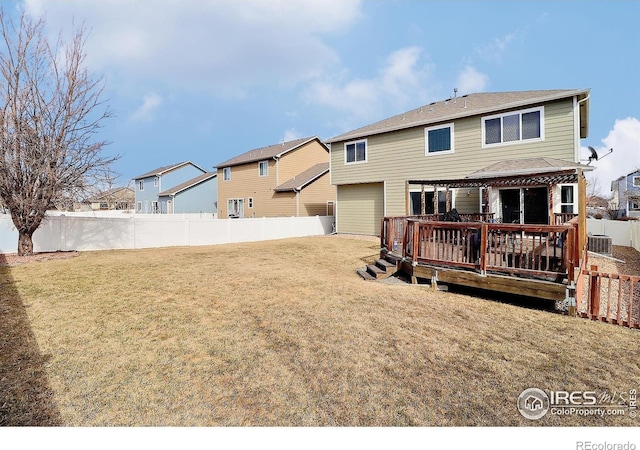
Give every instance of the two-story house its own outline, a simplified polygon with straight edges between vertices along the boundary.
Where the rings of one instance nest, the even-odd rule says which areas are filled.
[[[337,187],[336,219],[338,232],[378,235],[382,217],[442,212],[454,208],[461,213],[492,213],[496,221],[523,223],[552,223],[557,221],[556,214],[574,214],[578,212],[578,172],[593,169],[580,164],[580,140],[588,135],[589,89],[573,90],[551,90],[471,94],[435,102],[329,139],[332,183]]]
[[[216,173],[208,172],[203,168],[189,161],[179,163],[161,167],[140,175],[134,178],[136,213],[172,213],[176,212],[195,213],[202,212],[215,213],[217,204],[217,184]],[[181,195],[184,201],[177,203]]]
[[[251,150],[221,163],[217,166],[219,207],[218,212],[219,218],[297,216],[333,215],[336,196],[335,187],[330,184],[329,167],[329,149],[316,137],[307,137]]]
[[[611,189],[613,196],[611,202],[613,209],[617,210],[617,217],[640,217],[640,168],[624,176],[622,176],[611,182]]]

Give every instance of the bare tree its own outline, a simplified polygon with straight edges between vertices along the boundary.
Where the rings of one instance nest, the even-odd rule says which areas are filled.
[[[35,21],[23,13],[15,21],[0,8],[0,22],[2,37],[0,45],[0,201],[9,211],[19,234],[18,255],[33,254],[33,234],[43,221],[46,212],[53,203],[63,198],[76,197],[96,181],[110,174],[110,164],[118,158],[105,156],[101,153],[106,142],[95,139],[101,122],[111,115],[102,100],[104,84],[101,78],[93,78],[84,66],[85,56],[84,50],[85,38],[83,29],[76,30],[66,43],[59,37],[53,46],[45,36],[43,20]]]

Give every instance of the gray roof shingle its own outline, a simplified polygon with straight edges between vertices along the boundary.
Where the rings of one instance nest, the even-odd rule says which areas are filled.
[[[301,173],[293,177],[293,178],[278,186],[274,190],[277,192],[291,191],[300,190],[322,175],[329,171],[329,162],[324,163],[318,163]]]
[[[540,90],[470,94],[459,97],[431,103],[418,108],[377,122],[328,139],[326,143],[331,143],[361,138],[367,136],[419,126],[429,125],[466,117],[542,103],[574,96],[581,96],[585,97],[590,93],[589,89]]]
[[[573,162],[546,157],[542,158],[530,158],[506,160],[501,161],[469,174],[466,178],[490,178],[495,177],[524,175],[528,174],[563,171],[564,170],[580,168],[586,171],[594,170],[594,167],[589,166]]]
[[[207,171],[201,167],[190,161],[184,161],[177,163],[160,167],[133,178],[135,180],[147,178],[153,176],[158,176],[176,169],[185,165],[190,164],[197,168],[203,172]]]
[[[263,160],[278,157],[303,145],[311,141],[316,140],[324,145],[317,136],[311,136],[268,146],[251,150],[232,158],[220,163],[214,167],[221,168],[234,166],[251,162]]]
[[[160,196],[174,195],[184,190],[196,185],[213,177],[217,176],[217,172],[208,172],[193,178],[185,182],[171,188],[163,191],[157,195]]]

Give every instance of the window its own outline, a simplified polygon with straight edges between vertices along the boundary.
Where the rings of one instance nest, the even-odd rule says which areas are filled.
[[[138,201],[140,202],[137,202],[137,206],[136,210],[137,212],[141,212],[142,210],[142,202]]]
[[[156,214],[160,212],[159,208],[158,201],[152,201],[151,205],[152,207],[152,213],[155,214]]]
[[[368,141],[364,140],[359,141],[349,142],[345,144],[345,164],[367,162],[367,142]]]
[[[260,161],[259,164],[259,175],[260,177],[264,177],[268,175],[268,161]]]
[[[561,213],[569,213],[574,214],[574,186],[568,185],[566,186],[561,186]]]
[[[154,177],[154,187],[157,187],[158,185],[158,177]]]
[[[227,212],[228,217],[233,218],[244,217],[244,199],[228,199]]]
[[[640,211],[640,200],[629,200],[628,205],[628,210],[631,211]]]
[[[635,187],[640,187],[640,176],[634,176],[632,180],[632,185]]]
[[[522,141],[538,141],[544,139],[543,132],[543,123],[544,109],[542,107],[532,109],[486,117],[482,119],[483,146],[488,146],[521,142]]]
[[[326,215],[329,216],[334,216],[335,214],[334,209],[335,211],[335,206],[333,201],[327,201],[327,208]]]
[[[421,215],[421,191],[415,191],[410,193],[410,215]],[[425,214],[434,214],[434,193],[432,192],[425,191]],[[438,210],[440,214],[444,213],[446,210],[446,191],[438,191]],[[452,198],[452,209],[453,207],[453,195]]]
[[[143,191],[144,189],[144,180],[140,180],[138,184],[139,191]]]
[[[434,127],[425,128],[425,155],[437,153],[453,153],[454,148],[453,145],[453,134],[454,126],[452,122],[451,124],[442,125]]]
[[[248,208],[253,208],[253,197],[249,197],[248,200]]]
[[[229,167],[225,167],[223,170],[223,180],[226,181],[230,180],[231,178],[231,168]]]

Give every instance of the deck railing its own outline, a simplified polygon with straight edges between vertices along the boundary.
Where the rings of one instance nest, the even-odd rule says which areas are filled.
[[[577,217],[577,214],[571,213],[554,213],[554,224],[557,225],[568,223],[574,218]]]
[[[426,215],[396,216],[390,217],[383,217],[381,227],[381,232],[380,236],[381,242],[381,248],[389,250],[401,255],[403,251],[404,244],[403,241],[407,220],[440,221],[444,219],[445,214],[428,214]],[[460,219],[464,222],[488,222],[492,221],[494,217],[494,213],[473,213],[469,214],[459,214]]]
[[[571,284],[579,255],[576,250],[577,224],[573,223],[558,225],[534,225],[506,224],[479,222],[446,222],[426,220],[414,217],[385,217],[382,222],[381,239],[381,247],[388,252],[392,252],[416,264],[440,265],[457,268],[468,269],[483,273],[488,272],[509,275],[540,278],[560,282],[566,277]]]

